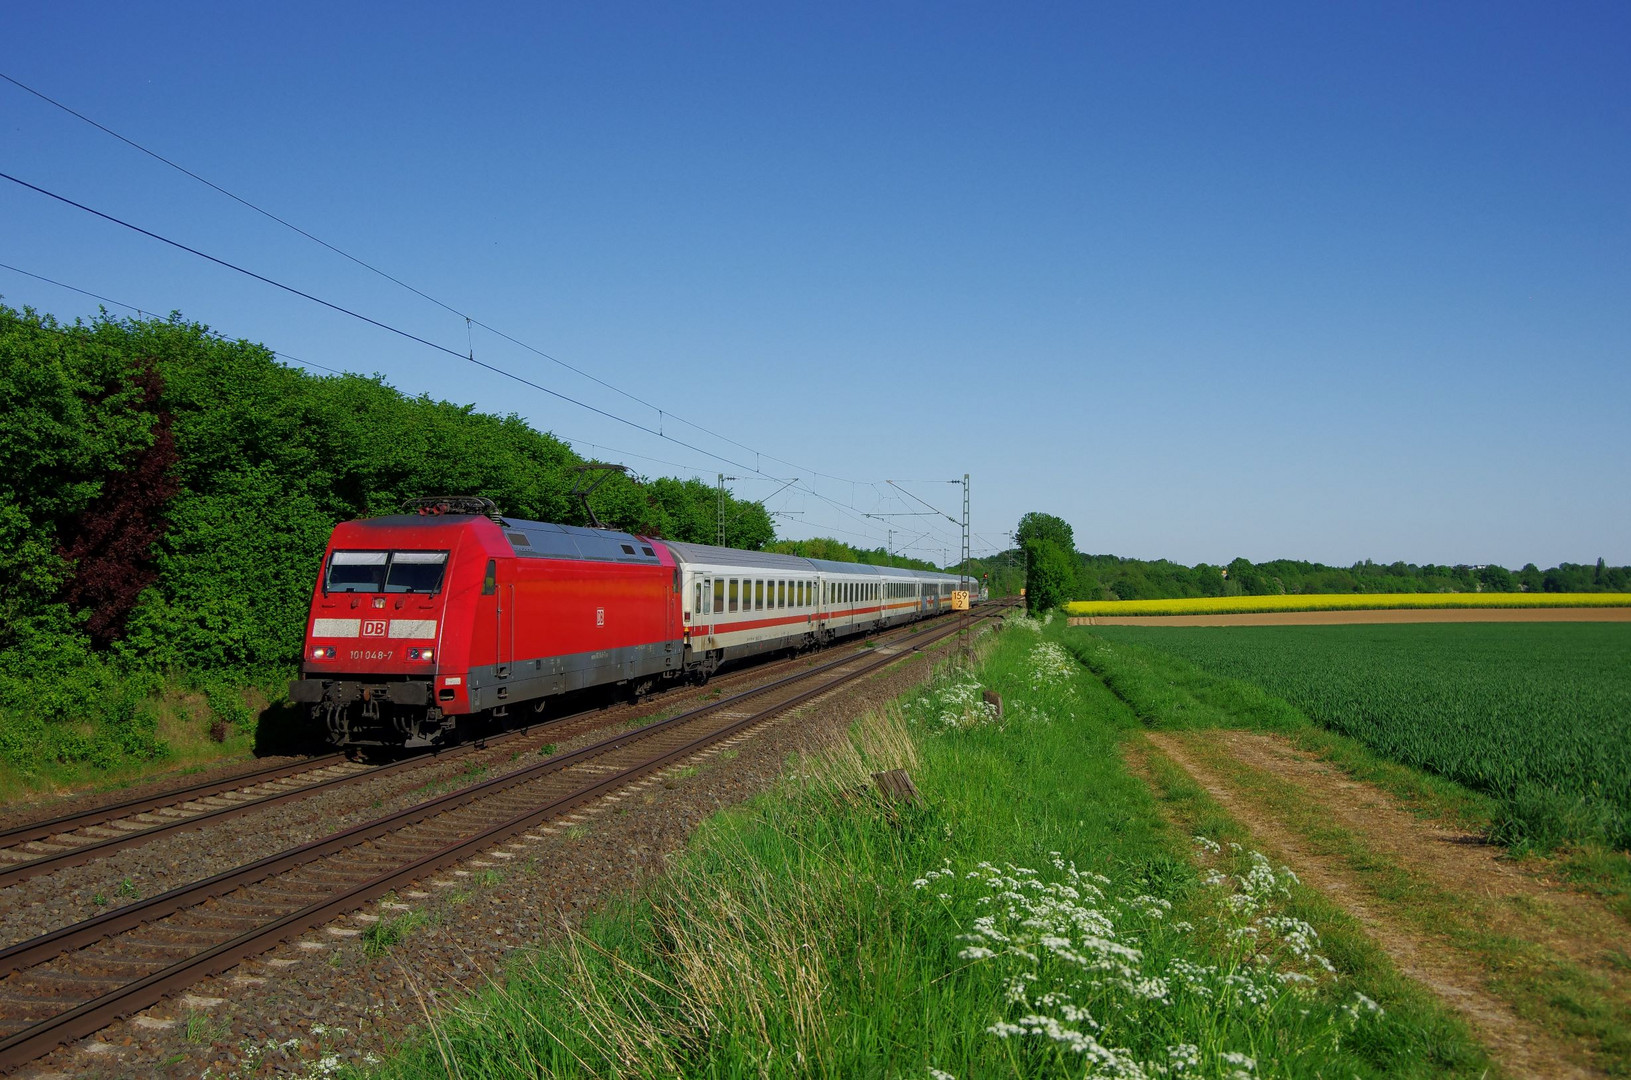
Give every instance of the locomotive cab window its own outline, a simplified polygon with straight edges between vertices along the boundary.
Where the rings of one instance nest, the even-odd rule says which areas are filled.
[[[417,552],[400,551],[392,553],[389,561],[384,592],[433,593],[439,591],[448,557],[448,552]]]
[[[377,592],[382,590],[388,552],[365,552],[342,551],[332,554],[325,583],[325,591],[352,592]]]
[[[496,560],[489,559],[485,569],[482,592],[483,595],[496,595]]]
[[[449,552],[402,551],[392,552],[338,551],[331,556],[324,580],[324,592],[349,592],[434,593],[439,592]]]

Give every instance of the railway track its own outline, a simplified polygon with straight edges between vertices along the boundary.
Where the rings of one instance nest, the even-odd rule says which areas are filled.
[[[210,974],[216,974],[375,899],[481,853],[501,860],[515,858],[542,824],[622,788],[960,632],[996,610],[824,662],[662,720],[630,730],[215,876],[0,950],[0,1072],[8,1072],[70,1040],[89,1034]]]
[[[341,752],[145,796],[22,825],[0,832],[0,888],[49,872],[80,865],[176,832],[203,828],[216,823],[377,778],[451,761],[525,736],[567,730],[595,718],[614,724],[619,718],[606,716],[604,709],[594,708],[496,734],[432,753],[419,754],[390,763],[371,765],[349,760]],[[735,671],[714,681],[727,685],[764,675],[780,666],[771,664]],[[912,631],[910,627],[887,631],[876,640],[889,640]]]

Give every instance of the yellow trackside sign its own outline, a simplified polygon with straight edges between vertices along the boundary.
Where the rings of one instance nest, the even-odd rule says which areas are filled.
[[[954,590],[951,594],[951,607],[953,611],[966,611],[970,609],[970,592],[963,590]]]

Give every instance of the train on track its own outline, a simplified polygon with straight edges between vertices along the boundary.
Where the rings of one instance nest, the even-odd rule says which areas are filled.
[[[291,684],[291,700],[308,705],[335,745],[345,748],[411,749],[438,746],[522,711],[535,716],[561,696],[598,687],[617,687],[637,697],[677,681],[705,682],[723,663],[759,654],[802,650],[950,611],[961,579],[953,575],[666,541],[615,531],[504,518],[488,499],[451,497],[416,500],[397,515],[341,523],[331,537],[311,599],[301,678]]]

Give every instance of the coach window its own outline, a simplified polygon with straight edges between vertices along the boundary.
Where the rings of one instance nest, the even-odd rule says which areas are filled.
[[[729,579],[729,611],[734,612],[738,610],[738,579]]]
[[[713,612],[717,613],[725,611],[725,600],[724,596],[725,584],[725,579],[716,579],[713,584]]]
[[[685,614],[689,615],[695,614],[699,616],[702,612],[703,606],[703,585],[699,580],[694,587],[694,600],[692,610]]]
[[[764,580],[757,580],[755,583],[755,610],[761,610],[764,608]]]

